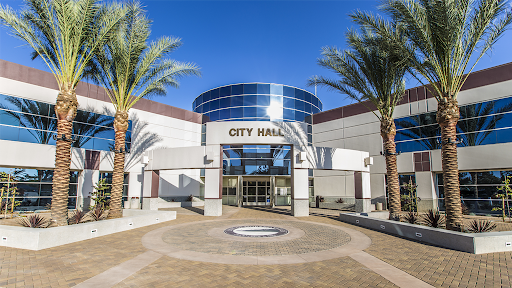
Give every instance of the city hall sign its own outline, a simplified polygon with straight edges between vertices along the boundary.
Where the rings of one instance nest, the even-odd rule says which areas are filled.
[[[284,135],[281,130],[282,129],[268,128],[257,128],[257,131],[254,131],[254,134],[258,136],[284,136]],[[251,136],[253,132],[254,128],[231,128],[229,131],[229,135],[233,137],[236,136],[244,136],[244,131],[246,136]]]

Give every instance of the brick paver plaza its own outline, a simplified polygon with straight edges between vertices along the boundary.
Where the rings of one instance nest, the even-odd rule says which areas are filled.
[[[240,208],[224,206],[223,217],[203,217],[200,209],[175,208],[178,213],[176,220],[40,251],[33,251],[0,247],[0,287],[241,287],[479,287],[512,287],[512,252],[475,255],[423,244],[340,222],[336,218],[340,211],[317,209],[310,209],[310,217],[292,218],[287,209]],[[289,229],[289,234],[272,238],[248,238],[228,235],[223,232],[226,227],[250,225],[267,225]]]

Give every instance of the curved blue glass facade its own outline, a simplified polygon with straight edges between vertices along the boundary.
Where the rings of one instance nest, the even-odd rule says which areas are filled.
[[[318,97],[307,91],[297,88],[280,84],[258,83],[245,83],[224,86],[212,89],[203,93],[196,98],[193,103],[193,111],[207,115],[211,121],[261,121],[308,122],[308,116],[322,111],[322,104]]]

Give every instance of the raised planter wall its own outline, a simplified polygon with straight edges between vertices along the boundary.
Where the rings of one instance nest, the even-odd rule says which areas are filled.
[[[512,251],[512,231],[477,233],[468,233],[458,232],[418,225],[382,219],[373,218],[371,213],[346,213],[339,216],[340,221],[355,225],[364,227],[390,234],[455,250],[478,254]]]
[[[123,209],[123,218],[97,221],[59,227],[45,228],[32,228],[13,226],[0,225],[0,246],[32,250],[40,250],[76,242],[120,232],[155,224],[176,219],[176,211],[151,211]]]

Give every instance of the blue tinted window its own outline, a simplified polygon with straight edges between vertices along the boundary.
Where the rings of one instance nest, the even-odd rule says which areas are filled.
[[[312,113],[315,114],[320,112],[320,110],[316,107],[312,106]]]
[[[314,96],[312,97],[312,101],[311,101],[314,106],[318,107],[319,103],[318,98]]]
[[[196,103],[196,99],[195,101],[194,99],[193,104],[192,106],[193,110],[197,107]]]
[[[3,95],[0,94],[0,102],[1,108],[17,111],[21,111],[20,107],[19,106],[14,104],[12,100],[16,100],[17,98],[15,97]]]
[[[220,108],[229,108],[231,105],[231,97],[227,97],[219,99],[220,103]]]
[[[257,84],[257,93],[260,94],[270,94],[270,84]]]
[[[284,86],[283,89],[283,96],[295,97],[295,89],[293,88]]]
[[[102,150],[107,151],[112,147],[114,146],[114,141],[107,140],[103,139],[94,138],[92,142],[95,150]]]
[[[512,142],[512,129],[502,129],[500,130],[496,130],[496,142],[499,143],[505,143]]]
[[[497,100],[494,101],[494,113],[500,113],[512,111],[512,97],[508,98]]]
[[[243,109],[245,108],[231,108],[231,113],[230,111],[231,118],[242,118],[244,117],[243,113]]]
[[[115,138],[115,131],[112,129],[107,129],[109,130],[99,132],[94,135],[94,137],[101,138],[109,139],[114,140]],[[73,134],[77,134],[79,133],[75,133]]]
[[[283,107],[288,108],[295,108],[295,100],[291,98],[289,98],[283,97]]]
[[[243,85],[244,87],[244,94],[257,94],[257,84],[245,84]]]
[[[194,111],[195,112],[199,113],[203,113],[203,105],[201,105],[197,107]]]
[[[19,126],[19,117],[20,113],[14,112],[9,112],[4,110],[0,110],[0,124],[3,124],[15,126]]]
[[[304,112],[296,111],[295,112],[295,120],[297,121],[301,121],[303,122],[305,118],[305,114]]]
[[[231,95],[242,95],[243,93],[243,85],[241,84],[239,85],[237,85],[231,86]]]
[[[312,113],[312,105],[308,103],[303,104],[305,105],[305,109],[304,111],[310,114]]]
[[[494,115],[495,127],[498,128],[502,128],[511,127],[512,125],[512,113],[505,113],[507,114],[502,114]]]
[[[305,99],[308,103],[312,103],[312,101],[313,95],[311,93],[305,92],[304,91],[305,95]]]
[[[131,132],[127,131],[126,133],[125,140],[127,142],[131,142]]]
[[[209,114],[211,121],[215,121],[219,120],[219,111],[213,111],[215,112],[210,112]]]
[[[203,102],[205,102],[211,100],[211,95],[210,91],[203,93]]]
[[[245,107],[247,108],[243,108],[244,118],[251,117],[257,117],[256,107]]]
[[[283,95],[283,85],[281,85],[271,84],[270,87],[270,94],[277,95]]]
[[[210,102],[210,110],[215,110],[220,108],[220,100],[218,99],[216,100],[214,100]]]
[[[266,95],[258,95],[257,98],[257,105],[260,106],[269,106],[270,104],[270,96]]]
[[[318,106],[320,110],[323,110],[323,104],[319,101],[318,105],[319,104]]]
[[[230,109],[223,109],[219,111],[219,119],[229,119],[230,117]]]
[[[210,92],[211,96],[210,96],[212,100],[215,99],[219,98],[220,94],[220,89],[216,88],[218,89],[215,89]]]
[[[257,96],[255,95],[247,95],[249,96],[244,96],[244,106],[253,106],[257,105]]]
[[[295,89],[295,98],[304,100],[305,99],[304,92],[304,91],[297,89]]]
[[[94,141],[95,139],[90,137],[80,136],[74,135],[76,141],[77,140],[74,145],[78,146],[80,148],[89,149],[94,150]],[[109,150],[108,146],[107,148],[106,147],[107,151]],[[100,147],[100,145],[97,146]]]
[[[264,117],[268,118],[267,111],[267,107],[258,107],[257,110],[257,117]]]
[[[231,97],[231,106],[234,107],[239,106],[243,106],[244,104],[244,96],[234,96],[236,97]]]
[[[19,128],[19,134],[18,141],[33,143],[39,143],[38,139],[41,137],[38,137],[38,133],[42,133],[42,131],[33,130],[25,129],[21,128],[20,130]]]
[[[221,98],[223,96],[227,96],[231,95],[231,86],[227,86],[225,87],[221,87],[220,90],[220,94]]]
[[[293,110],[287,109],[283,109],[283,117],[284,119],[295,120],[295,111]]]
[[[203,94],[200,95],[196,98],[197,102],[198,105],[202,104],[203,100]]]
[[[306,110],[305,109],[305,102],[299,100],[295,100],[295,109],[302,111]]]

